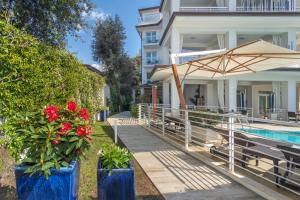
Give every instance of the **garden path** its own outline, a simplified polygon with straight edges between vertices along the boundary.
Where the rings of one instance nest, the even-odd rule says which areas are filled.
[[[138,121],[129,117],[129,112],[117,114],[108,119],[108,122],[113,126],[116,119],[118,119],[118,136],[122,143],[133,153],[136,160],[159,191],[167,200],[218,200],[236,200],[240,199],[247,200],[263,200],[258,195],[227,177],[214,170],[207,165],[173,146],[152,133],[148,131],[138,124]]]

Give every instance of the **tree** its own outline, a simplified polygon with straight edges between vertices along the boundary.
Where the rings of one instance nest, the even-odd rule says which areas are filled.
[[[105,64],[106,70],[114,70],[117,66],[114,65],[114,60],[121,56],[124,52],[124,42],[126,38],[125,29],[118,15],[117,14],[114,18],[110,16],[103,20],[99,19],[96,24],[96,26],[94,34],[94,38],[92,42],[93,55],[95,61],[102,62]]]
[[[103,20],[98,20],[96,26],[94,34],[94,38],[92,44],[94,60],[104,64],[105,70],[107,77],[107,82],[111,89],[111,97],[113,109],[116,110],[121,105],[127,109],[130,102],[131,102],[132,88],[134,84],[135,79],[134,78],[135,67],[132,61],[124,51],[124,40],[126,39],[125,30],[119,16],[116,15],[115,17],[109,17]]]
[[[44,42],[49,45],[55,46],[60,45],[61,47],[64,43],[64,40],[67,34],[75,35],[77,31],[86,26],[85,19],[84,21],[83,13],[88,13],[92,9],[92,5],[89,0],[74,0],[70,1],[62,0],[57,0],[53,1],[49,0],[0,0],[0,9],[3,13],[1,14],[8,16],[9,21],[16,27],[24,30],[38,39]]]

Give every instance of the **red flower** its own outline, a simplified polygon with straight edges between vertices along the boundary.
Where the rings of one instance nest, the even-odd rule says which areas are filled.
[[[84,127],[78,127],[76,132],[77,136],[82,136],[86,135],[86,128]]]
[[[44,111],[47,116],[48,120],[50,123],[58,119],[59,118],[57,113],[58,113],[59,110],[57,106],[51,105],[47,106],[44,110]]]
[[[79,110],[81,111],[78,112],[78,116],[83,119],[86,120],[88,120],[90,117],[89,113],[87,108],[83,108]]]
[[[52,140],[52,143],[56,145],[61,143],[61,141],[57,140]],[[60,134],[56,134],[56,139],[59,139],[61,137]]]
[[[65,133],[71,130],[72,129],[72,125],[71,124],[66,122],[67,123],[63,123],[61,128],[59,130],[60,133]]]
[[[92,135],[92,127],[88,126],[90,127],[87,127],[87,135]]]
[[[77,104],[73,101],[69,101],[67,104],[67,109],[71,112],[75,112],[77,109]]]
[[[92,133],[92,128],[89,126],[85,126],[87,127],[78,127],[76,132],[77,136],[85,136],[93,134]]]

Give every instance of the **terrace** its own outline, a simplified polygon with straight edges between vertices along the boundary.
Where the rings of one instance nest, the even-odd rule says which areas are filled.
[[[222,114],[212,110],[203,108],[194,110],[189,109],[185,110],[177,109],[173,109],[167,106],[141,104],[139,108],[139,123],[147,129],[165,139],[170,143],[175,145],[182,150],[184,149],[187,154],[195,156],[199,159],[215,169],[222,170],[230,174],[230,178],[249,189],[252,187],[247,184],[257,187],[253,191],[268,199],[277,199],[284,198],[297,199],[300,195],[299,156],[300,140],[299,123],[290,123],[279,121],[264,120],[243,115],[230,113],[226,114]],[[157,151],[158,149],[166,146],[155,142]],[[273,192],[275,196],[267,198],[268,192]],[[170,158],[170,162],[176,161],[176,158]],[[198,179],[194,177],[196,183]],[[179,174],[179,177],[184,176]]]

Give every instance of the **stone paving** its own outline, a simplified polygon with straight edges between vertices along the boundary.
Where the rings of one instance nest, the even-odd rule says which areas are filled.
[[[212,169],[202,162],[192,157],[180,150],[169,144],[140,126],[138,124],[136,120],[128,118],[128,113],[121,113],[123,114],[116,115],[108,119],[109,123],[113,125],[116,118],[122,118],[119,120],[118,133],[119,138],[128,149],[134,153],[134,157],[161,194],[168,200],[230,200],[237,200],[241,199],[246,200],[262,200],[263,198],[227,177]]]

